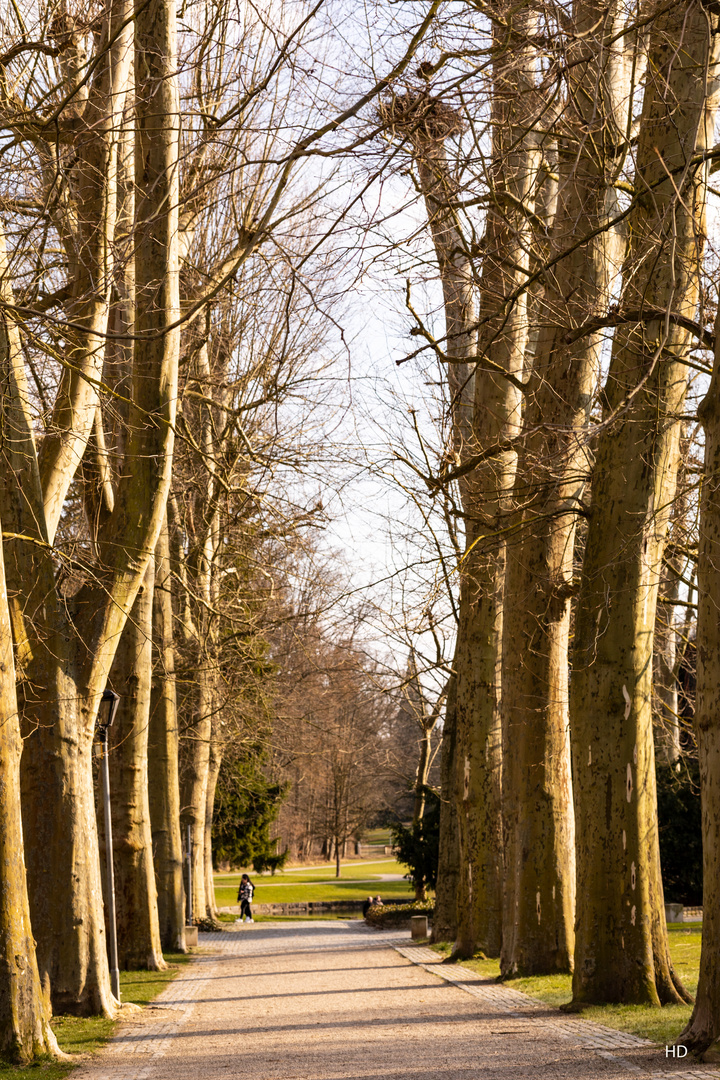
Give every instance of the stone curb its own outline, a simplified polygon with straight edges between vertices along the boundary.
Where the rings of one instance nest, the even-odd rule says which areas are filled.
[[[158,1060],[166,1055],[173,1039],[192,1016],[201,986],[208,979],[213,977],[218,956],[198,956],[164,989],[146,1010],[151,1011],[157,1010],[171,1014],[152,1022],[123,1023],[117,1032],[97,1057],[72,1071],[73,1080],[148,1080]]]
[[[519,991],[497,983],[489,983],[480,975],[459,965],[444,966],[437,953],[426,947],[405,945],[404,941],[386,941],[389,946],[416,965],[480,999],[489,1008],[518,1018],[522,1013],[543,1013],[532,1018],[534,1023],[542,1026],[545,1031],[579,1048],[588,1050],[614,1062],[626,1071],[647,1076],[641,1068],[612,1051],[634,1048],[647,1048],[656,1045],[649,1040],[589,1021],[561,1016],[547,1017],[548,1006]],[[720,1072],[705,1066],[681,1071],[660,1072],[649,1075],[648,1080],[667,1080],[668,1076],[676,1080],[718,1080]]]

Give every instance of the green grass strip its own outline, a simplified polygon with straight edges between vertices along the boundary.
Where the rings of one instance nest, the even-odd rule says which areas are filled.
[[[381,874],[397,874],[404,875],[408,872],[407,867],[392,859],[378,861],[342,864],[340,879],[336,878],[334,864],[328,864],[312,869],[301,867],[279,871],[272,875],[262,875],[247,871],[258,888],[286,883],[325,882],[332,884],[338,881],[372,881],[376,883]],[[216,886],[239,886],[242,870],[230,873],[218,873],[214,875]]]
[[[114,1034],[120,1022],[96,1016],[83,1018],[67,1015],[53,1017],[52,1024],[60,1049],[69,1054],[84,1056],[76,1062],[64,1062],[42,1061],[26,1066],[17,1066],[0,1062],[0,1080],[18,1080],[22,1077],[35,1080],[62,1080],[78,1065],[84,1063],[86,1056],[100,1050]],[[120,971],[121,994],[123,1003],[133,1003],[143,1007],[154,1000],[180,973],[182,967],[191,961],[191,954],[166,953],[165,958],[169,965],[168,969],[162,972],[140,971]]]
[[[336,882],[317,884],[299,884],[295,886],[274,886],[262,883],[257,886],[254,897],[255,904],[275,903],[290,903],[314,901],[323,901],[342,902],[346,900],[363,900],[369,895],[380,895],[385,902],[397,898],[410,898],[413,890],[407,881],[391,882],[376,882],[364,885],[351,881],[340,880]],[[215,894],[218,907],[237,905],[237,887],[227,887],[223,886],[216,886]]]
[[[689,1019],[692,1009],[691,1005],[671,1005],[660,1008],[640,1005],[607,1005],[585,1007],[581,1015],[585,1019],[665,1045],[673,1044]],[[675,969],[690,993],[694,994],[697,988],[701,941],[701,929],[699,924],[686,926],[680,924],[668,926],[671,958]],[[512,979],[507,981],[507,985],[551,1006],[559,1007],[572,999],[571,975],[554,975]],[[497,960],[476,958],[462,962],[462,967],[467,967],[488,978],[495,979],[499,978],[499,964]],[[441,954],[449,955],[451,947],[447,943],[432,947]]]

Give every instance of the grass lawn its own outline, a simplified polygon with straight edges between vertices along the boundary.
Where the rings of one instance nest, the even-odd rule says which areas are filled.
[[[255,923],[265,923],[286,922],[293,923],[319,920],[317,921],[340,920],[345,921],[349,919],[363,920],[360,912],[345,913],[339,912],[329,912],[321,914],[293,915],[275,916],[255,915],[254,920]],[[221,916],[221,919],[228,918],[232,923],[236,918],[235,914],[228,916]]]
[[[664,1045],[673,1043],[689,1019],[692,1009],[690,1005],[674,1005],[661,1008],[653,1008],[645,1006],[591,1006],[582,1011],[582,1017],[613,1028],[628,1032]],[[686,988],[694,995],[697,987],[701,939],[700,924],[689,926],[669,925],[670,950],[673,963]],[[508,981],[507,985],[555,1007],[570,1001],[572,996],[570,974],[542,977],[519,978]],[[489,978],[498,978],[500,966],[496,960],[475,959],[463,962],[463,966],[468,967]],[[450,954],[450,945],[433,946],[438,951]]]
[[[384,901],[400,898],[408,898],[412,896],[412,889],[409,883],[404,881],[393,882],[371,881],[366,883],[341,879],[334,881],[319,883],[306,883],[300,882],[296,885],[272,885],[269,879],[259,879],[254,896],[254,903],[289,903],[311,901],[326,901],[341,902],[345,900],[363,900],[370,894],[381,895]],[[220,908],[237,904],[237,884],[231,886],[216,883],[216,903]]]
[[[72,1016],[53,1017],[52,1024],[60,1047],[65,1053],[86,1055],[100,1049],[114,1033],[116,1022],[100,1017],[80,1018]],[[164,955],[170,966],[166,972],[135,971],[120,972],[121,994],[123,1002],[129,1002],[144,1006],[151,1002],[178,975],[182,965],[190,962],[190,955],[172,953]],[[36,1080],[63,1080],[80,1061],[72,1062],[44,1062],[25,1067],[15,1066],[0,1062],[0,1080],[21,1080],[25,1078]]]
[[[216,885],[238,885],[242,872],[248,872],[253,881],[260,887],[269,884],[325,881],[335,879],[335,863],[329,863],[316,868],[308,869],[301,866],[279,871],[272,875],[255,874],[252,870],[214,874]],[[407,868],[393,859],[373,861],[342,863],[340,880],[370,880],[384,874],[407,874]]]
[[[404,875],[408,869],[394,859],[342,864],[340,879],[334,876],[334,863],[314,869],[299,867],[265,876],[250,874],[256,886],[255,903],[288,903],[312,901],[364,900],[369,894],[382,896],[384,900],[410,897],[413,889],[408,881],[382,881],[380,875]],[[216,902],[220,908],[235,905],[241,875],[240,871],[230,874],[215,874]]]
[[[363,843],[372,844],[391,844],[391,833],[389,828],[380,827],[375,829],[368,830],[363,836]]]

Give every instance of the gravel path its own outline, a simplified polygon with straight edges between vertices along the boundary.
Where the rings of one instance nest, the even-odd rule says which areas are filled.
[[[249,1080],[513,1080],[613,1080],[630,1076],[681,1080],[720,1079],[715,1069],[669,1060],[653,1044],[550,1010],[512,989],[495,985],[455,965],[441,965],[432,950],[410,946],[408,939],[369,930],[358,922],[258,923],[233,932],[200,935],[204,951],[142,1015],[125,1025],[102,1053],[73,1073],[73,1080]]]

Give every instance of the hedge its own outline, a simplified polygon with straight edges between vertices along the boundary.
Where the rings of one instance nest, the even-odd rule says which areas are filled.
[[[368,911],[365,917],[367,923],[379,929],[383,929],[400,925],[408,920],[414,915],[425,915],[432,916],[434,909],[434,901],[415,901],[411,903],[396,904],[373,905]]]

